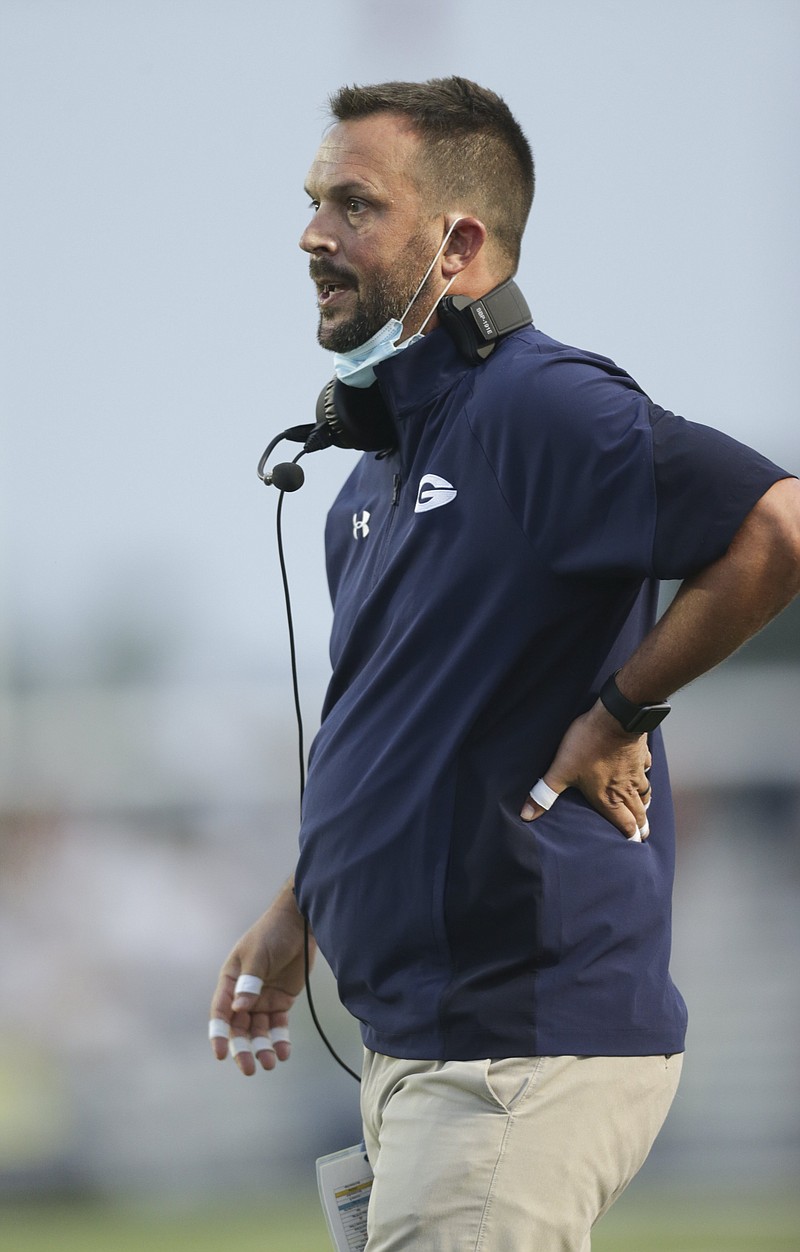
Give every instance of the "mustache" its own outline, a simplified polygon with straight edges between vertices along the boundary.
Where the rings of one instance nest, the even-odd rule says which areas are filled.
[[[357,281],[351,271],[335,267],[323,259],[312,258],[309,263],[309,275],[314,283],[322,283],[326,282],[354,287],[357,286]]]

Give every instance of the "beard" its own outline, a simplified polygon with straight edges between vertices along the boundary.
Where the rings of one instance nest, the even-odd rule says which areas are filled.
[[[413,298],[429,262],[428,246],[417,245],[414,249],[409,245],[402,259],[389,274],[384,273],[350,288],[356,292],[355,310],[347,319],[340,321],[333,316],[329,325],[325,310],[321,311],[317,334],[318,343],[327,350],[339,353],[346,353],[362,345],[390,320],[400,318]],[[415,299],[427,313],[432,301],[429,293],[435,282],[432,274]],[[319,266],[323,273],[335,281],[333,267]],[[310,269],[312,278],[316,277],[313,260]]]

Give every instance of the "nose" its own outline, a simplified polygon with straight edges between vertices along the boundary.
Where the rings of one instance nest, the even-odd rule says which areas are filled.
[[[325,223],[320,211],[317,211],[300,237],[299,244],[300,248],[310,254],[326,253],[333,256],[338,249],[337,242],[330,232],[325,229]]]

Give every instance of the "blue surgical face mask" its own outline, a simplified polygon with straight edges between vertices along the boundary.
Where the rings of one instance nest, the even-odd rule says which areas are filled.
[[[400,345],[396,343],[403,331],[403,321],[396,319],[391,319],[363,344],[347,352],[334,354],[334,371],[337,378],[348,385],[359,388],[366,388],[375,381],[374,366],[385,359],[422,338],[421,333],[416,334]]]
[[[374,368],[378,363],[418,342],[440,299],[444,296],[454,280],[455,275],[449,280],[428,314],[419,331],[401,343],[397,342],[402,334],[405,320],[445,247],[460,217],[449,228],[435,256],[400,319],[392,318],[363,344],[347,352],[334,354],[334,371],[337,378],[348,385],[358,388],[365,388],[375,382]]]

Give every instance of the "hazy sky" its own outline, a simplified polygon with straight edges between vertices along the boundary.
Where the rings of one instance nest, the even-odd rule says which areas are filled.
[[[797,0],[491,0],[326,0],[0,0],[2,263],[3,545],[0,592],[17,635],[55,655],[77,648],[122,598],[145,629],[168,632],[186,676],[283,663],[286,649],[273,537],[277,495],[258,484],[254,467],[268,438],[288,424],[309,420],[331,361],[316,345],[314,294],[297,241],[308,215],[303,179],[325,124],[324,98],[342,82],[464,74],[501,91],[527,131],[537,158],[538,190],[519,278],[539,325],[550,334],[616,358],[659,403],[741,437],[797,471],[800,448],[795,396],[798,349],[800,169]],[[306,461],[307,485],[284,508],[302,656],[323,651],[329,618],[321,562],[321,520],[351,458],[335,450]]]

